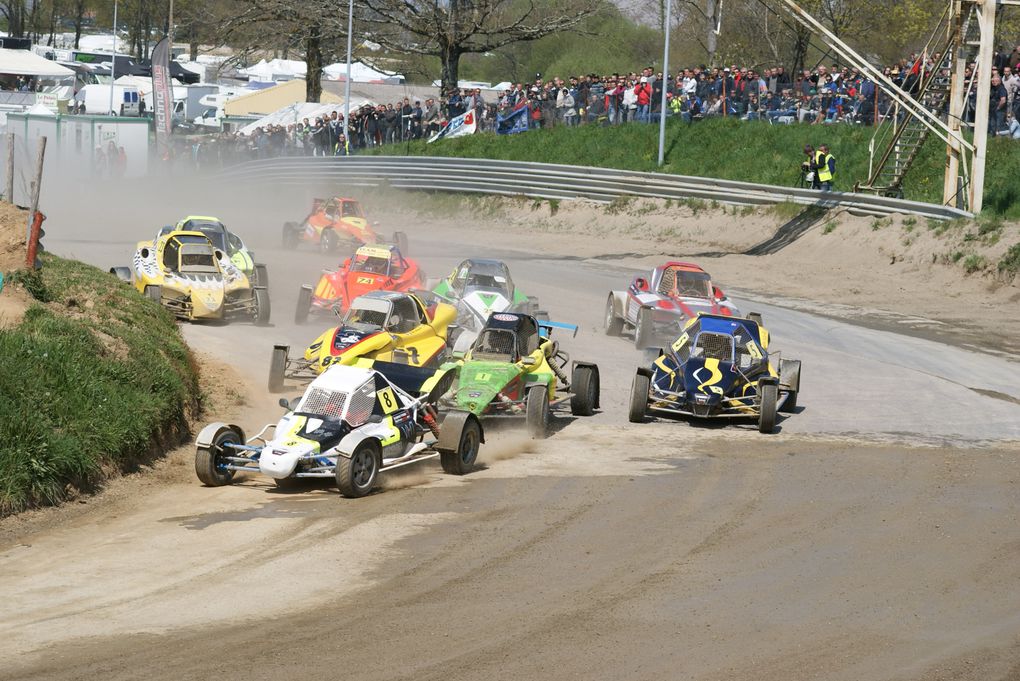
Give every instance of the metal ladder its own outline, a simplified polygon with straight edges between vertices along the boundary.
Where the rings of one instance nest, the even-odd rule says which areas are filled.
[[[895,105],[876,129],[870,144],[870,167],[867,181],[857,186],[855,190],[873,192],[880,195],[902,197],[902,183],[931,133],[929,128],[917,118],[902,111]],[[919,86],[912,98],[928,110],[945,119],[951,94],[951,76],[955,63],[956,41],[950,23],[953,19],[947,10],[922,53],[922,61],[925,54],[940,54],[940,61],[930,70],[922,69],[919,75]],[[968,39],[975,11],[972,7],[965,18],[961,30],[960,48],[972,51],[975,41]],[[876,148],[882,148],[881,154],[876,153]]]

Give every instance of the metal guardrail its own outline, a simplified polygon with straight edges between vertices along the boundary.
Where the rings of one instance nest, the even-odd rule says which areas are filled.
[[[224,170],[216,178],[222,182],[263,182],[278,185],[320,187],[324,184],[371,187],[387,185],[398,189],[478,193],[548,199],[586,199],[598,202],[610,202],[621,196],[682,200],[701,199],[740,205],[762,205],[789,202],[804,205],[841,208],[856,214],[880,216],[906,214],[941,220],[974,217],[966,211],[939,205],[865,194],[830,192],[717,179],[580,166],[497,160],[432,157],[353,156],[336,158],[306,157],[284,157],[247,162]]]

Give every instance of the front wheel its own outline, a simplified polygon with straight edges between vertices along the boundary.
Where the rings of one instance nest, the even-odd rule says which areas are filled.
[[[571,383],[572,392],[571,399],[571,413],[576,416],[592,416],[599,400],[599,377],[594,367],[581,365],[574,368]]]
[[[650,390],[650,381],[649,377],[643,374],[636,374],[633,380],[632,385],[629,409],[629,421],[633,423],[642,423],[645,419]]]
[[[614,301],[611,295],[607,301],[605,315],[605,332],[607,336],[620,336],[623,330],[623,319],[615,314]]]
[[[634,339],[636,348],[640,350],[648,347],[653,335],[651,315],[646,309],[642,308],[638,313],[636,322]]]
[[[263,288],[256,288],[253,292],[253,297],[255,306],[254,323],[258,326],[265,326],[269,323],[271,311],[271,305],[268,290]]]
[[[775,426],[777,411],[778,387],[774,384],[759,385],[760,397],[760,411],[758,424],[758,428],[761,433],[772,433]]]
[[[440,451],[440,458],[443,471],[452,475],[463,475],[470,472],[477,458],[481,440],[481,428],[476,418],[468,417],[463,424],[457,451]],[[442,427],[450,427],[450,416]]]
[[[219,429],[209,446],[201,446],[196,450],[195,469],[198,478],[205,485],[215,487],[222,486],[232,483],[235,471],[224,468],[228,463],[223,459],[233,451],[225,446],[229,444],[243,444],[239,435],[234,429],[225,427]]]
[[[337,251],[340,243],[340,239],[334,230],[330,229],[324,229],[321,234],[320,239],[320,248],[321,252],[331,254]]]
[[[312,301],[312,291],[310,287],[302,286],[300,290],[295,313],[295,324],[302,325],[307,322],[311,307]]]
[[[262,286],[268,290],[269,286],[268,267],[264,264],[256,264],[254,268],[254,280],[253,285]]]
[[[285,250],[293,250],[297,248],[299,241],[299,226],[295,223],[286,223],[283,228],[282,245]]]
[[[335,476],[338,488],[343,496],[350,498],[360,498],[370,493],[375,483],[379,470],[379,453],[378,446],[375,440],[365,440],[358,444],[350,458],[338,455]]]
[[[526,421],[528,432],[533,439],[543,439],[547,437],[549,416],[549,402],[547,390],[544,385],[528,389],[526,400]]]
[[[268,382],[268,390],[273,393],[278,393],[284,390],[285,373],[288,359],[288,349],[283,346],[276,346],[273,350],[271,359],[271,363]]]
[[[157,285],[145,285],[143,294],[146,298],[160,304],[162,299],[161,290],[161,286]]]

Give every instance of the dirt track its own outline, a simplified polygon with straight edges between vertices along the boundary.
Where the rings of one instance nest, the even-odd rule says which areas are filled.
[[[804,359],[803,408],[769,438],[745,427],[703,427],[680,423],[626,424],[623,406],[638,355],[625,339],[607,339],[598,329],[607,290],[626,283],[631,271],[611,263],[526,257],[540,245],[492,235],[501,246],[479,251],[456,225],[402,224],[430,275],[441,276],[466,255],[506,256],[520,286],[540,298],[554,318],[583,325],[577,340],[562,341],[574,357],[597,360],[603,372],[603,412],[591,419],[560,419],[558,432],[540,444],[497,432],[482,451],[480,471],[454,479],[429,466],[389,479],[386,492],[353,502],[324,487],[287,495],[258,478],[230,488],[203,489],[181,464],[161,481],[125,480],[86,508],[52,512],[63,522],[21,521],[0,546],[0,652],[4,678],[392,678],[990,679],[1020,676],[1020,544],[1016,442],[1020,440],[1020,370],[1013,361],[757,302],[785,355]],[[238,416],[249,429],[280,411],[262,391],[272,342],[306,343],[316,329],[289,325],[298,286],[328,262],[313,254],[274,251],[279,217],[304,211],[304,197],[227,197],[188,207],[157,203],[156,225],[190,212],[218,214],[252,241],[271,272],[276,328],[189,326],[192,344],[223,356],[251,380],[249,404]],[[106,267],[127,259],[133,242],[148,234],[127,211],[100,233],[80,233],[51,209],[50,247]]]

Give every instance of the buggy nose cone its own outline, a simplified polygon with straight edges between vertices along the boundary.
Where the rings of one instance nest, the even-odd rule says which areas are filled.
[[[259,459],[260,472],[272,478],[279,479],[287,478],[295,472],[299,459],[303,456],[312,452],[313,447],[284,447],[271,442],[264,449]]]

